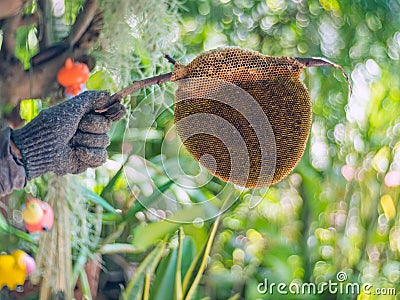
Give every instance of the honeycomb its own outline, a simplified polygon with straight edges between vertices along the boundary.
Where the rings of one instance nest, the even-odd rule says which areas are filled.
[[[249,188],[268,186],[279,182],[292,171],[304,153],[312,122],[312,112],[310,95],[303,83],[298,79],[305,66],[294,58],[266,56],[254,51],[237,48],[227,48],[209,51],[200,55],[186,66],[176,63],[171,80],[177,82],[176,100],[174,118],[178,134],[189,153],[215,176],[225,181]]]

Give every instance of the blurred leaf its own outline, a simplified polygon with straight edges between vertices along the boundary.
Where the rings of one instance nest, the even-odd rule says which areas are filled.
[[[173,122],[174,117],[173,112],[169,111],[171,110],[166,109],[158,116],[156,120],[157,126],[157,128],[165,128],[172,120]]]
[[[152,290],[150,299],[154,300],[183,299],[176,296],[176,280],[177,268],[180,264],[180,272],[184,277],[189,267],[195,256],[195,250],[193,241],[191,237],[184,237],[181,244],[182,250],[181,255],[179,255],[179,248],[174,248],[165,259],[161,262],[159,267],[157,269],[152,287]],[[172,289],[175,285],[175,293],[172,293]],[[179,265],[179,259],[181,262]]]
[[[206,267],[208,257],[211,251],[212,246],[214,242],[215,238],[220,222],[222,215],[223,214],[219,214],[214,222],[210,233],[209,238],[205,246],[205,248],[202,259],[201,260],[200,266],[195,277],[194,278],[189,287],[189,282],[187,282],[188,291],[184,299],[189,300],[193,299],[194,296],[197,288],[199,284],[204,271]],[[225,201],[221,208],[222,212],[225,206],[231,195],[227,196]],[[185,280],[184,282],[183,290],[185,294],[185,290],[186,292]],[[189,276],[186,277],[189,278]]]
[[[178,249],[174,248],[168,255],[165,259],[163,259],[157,269],[152,287],[152,291],[150,297],[151,300],[174,300],[174,289],[175,281],[176,267],[178,256]]]
[[[319,1],[323,8],[328,11],[339,11],[340,9],[339,3],[335,0],[321,0]]]
[[[145,277],[144,289],[143,294],[143,300],[149,300],[150,290],[151,281],[151,277],[150,274],[146,274]]]
[[[205,242],[208,238],[209,228],[204,223],[202,227],[197,225],[191,224],[187,224],[182,226],[186,235],[192,237],[196,252],[200,252],[204,247]]]
[[[99,251],[102,254],[107,254],[126,253],[135,253],[142,252],[130,244],[120,243],[116,243],[114,244],[107,244],[102,246]]]
[[[38,51],[38,40],[36,35],[37,31],[36,27],[33,25],[28,26],[20,26],[16,32],[15,41],[16,42],[15,49],[15,55],[23,64],[24,69],[26,70],[30,68],[30,60]]]
[[[87,300],[91,300],[92,298],[90,287],[87,275],[85,271],[85,269],[81,269],[79,273],[81,286],[82,293],[83,299]]]
[[[19,238],[22,239],[27,242],[33,244],[31,245],[35,245],[37,242],[36,238],[32,235],[8,225],[5,229],[7,233],[14,235]]]
[[[8,228],[8,224],[2,213],[0,213],[0,230],[6,232]]]
[[[115,88],[114,83],[110,75],[104,71],[98,71],[93,74],[90,77],[86,83],[86,88],[89,90],[112,90]]]
[[[118,179],[121,175],[124,169],[124,164],[111,179],[102,191],[100,196],[103,197],[112,191]]]
[[[134,275],[128,284],[125,291],[122,294],[122,299],[140,299],[143,292],[146,273],[150,276],[154,273],[154,271],[158,264],[162,256],[163,252],[165,248],[165,243],[161,242],[158,246],[151,251],[142,262],[136,271]]]
[[[32,14],[36,12],[38,7],[38,3],[37,2],[33,2],[31,3],[30,3],[24,6],[23,11],[23,15],[28,15]]]
[[[152,63],[151,57],[147,50],[144,46],[140,39],[134,38],[135,44],[135,55],[141,59],[141,64],[144,68],[148,68]]]
[[[42,108],[42,103],[40,99],[26,99],[21,101],[20,106],[20,117],[24,120],[28,122],[29,122],[33,119],[38,115]]]
[[[145,198],[139,196],[139,198],[136,202],[135,205],[130,208],[127,212],[125,216],[125,220],[129,220],[131,218],[139,211],[140,211],[151,204],[154,201],[164,192],[169,189],[174,182],[175,181],[169,180],[168,182],[159,187],[156,187],[154,191],[149,197],[145,197]]]
[[[79,254],[78,258],[76,258],[75,262],[73,265],[73,269],[71,281],[72,283],[76,283],[81,272],[84,268],[85,264],[87,263],[89,252],[87,248],[84,248]]]
[[[177,221],[172,222],[168,220],[164,220],[158,222],[149,224],[145,226],[140,226],[136,227],[133,231],[133,239],[132,243],[139,249],[146,250],[149,246],[153,245],[166,236],[166,235],[174,233],[182,224],[175,222]],[[193,207],[185,209],[179,211],[171,217],[174,220],[181,220],[181,222],[189,222],[193,221],[196,217],[203,214],[203,208],[199,206],[193,206]],[[148,233],[151,232],[151,234]]]
[[[175,300],[182,300],[183,296],[182,283],[182,272],[181,270],[182,266],[182,262],[183,234],[183,230],[182,225],[179,229],[178,236],[178,252],[176,265],[175,272],[174,296]]]
[[[83,196],[88,200],[94,203],[94,204],[102,206],[104,209],[114,214],[117,218],[122,219],[122,216],[116,211],[114,207],[110,205],[107,201],[97,194],[92,191],[88,189],[83,187],[82,192],[83,190]]]
[[[104,224],[105,223],[110,223],[114,222],[119,221],[123,218],[122,217],[120,214],[116,213],[102,213],[101,217]]]
[[[387,194],[386,194],[381,197],[380,202],[384,212],[388,220],[392,220],[395,217],[396,213],[396,208],[394,204],[393,200],[391,196]]]

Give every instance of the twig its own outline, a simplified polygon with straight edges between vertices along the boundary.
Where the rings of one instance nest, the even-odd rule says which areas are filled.
[[[341,71],[344,77],[345,77],[349,87],[349,93],[351,97],[353,90],[353,89],[349,76],[341,66],[330,61],[324,58],[319,57],[303,58],[299,57],[295,57],[296,60],[301,63],[307,68],[309,67],[313,67],[328,66],[333,67]]]
[[[146,87],[157,84],[157,85],[170,81],[172,75],[172,72],[148,78],[138,81],[135,82],[116,93],[111,97],[111,103],[108,107],[101,109],[95,111],[98,113],[102,113],[106,111],[114,104],[121,101],[121,99],[145,87]]]
[[[130,94],[145,87],[157,84],[157,85],[170,81],[172,75],[172,71],[168,73],[164,74],[145,79],[135,82],[132,84],[123,89],[112,96],[112,100],[113,100],[117,101]]]
[[[168,61],[169,62],[173,64],[177,63],[176,62],[175,58],[174,60],[170,55],[164,53],[163,56],[163,57],[167,59]]]
[[[157,84],[158,85],[167,82],[171,80],[172,72],[148,78],[135,82],[116,93],[111,97],[111,104],[107,107],[103,109],[97,110],[95,112],[101,113],[105,112],[110,107],[117,102],[121,102],[121,99],[145,87]],[[167,59],[170,63],[175,64],[177,61],[167,54],[163,54],[163,57]]]

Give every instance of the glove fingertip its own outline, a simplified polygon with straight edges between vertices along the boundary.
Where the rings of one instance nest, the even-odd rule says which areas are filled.
[[[96,114],[86,114],[81,120],[78,126],[78,129],[83,132],[89,133],[100,134],[107,133],[111,128],[111,123],[109,119],[102,115]]]
[[[103,113],[104,116],[110,120],[114,122],[121,120],[126,114],[127,113],[126,109],[123,105],[119,103],[116,103],[107,109],[107,111]]]
[[[105,149],[101,148],[93,148],[79,147],[74,151],[76,151],[76,155],[80,161],[84,162],[87,166],[92,168],[96,168],[102,165],[106,162],[108,157],[107,152]]]
[[[105,90],[94,90],[92,91],[87,91],[81,94],[83,98],[86,98],[89,104],[87,107],[86,111],[87,113],[96,110],[101,109],[105,107],[109,104],[111,100],[111,96],[109,92]]]

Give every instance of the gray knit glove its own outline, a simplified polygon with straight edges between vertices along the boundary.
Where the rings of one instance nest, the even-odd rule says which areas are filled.
[[[107,153],[105,149],[109,144],[109,139],[106,134],[110,129],[111,121],[116,121],[122,118],[126,112],[124,107],[119,102],[112,105],[109,93],[105,91],[86,91],[78,96],[45,110],[41,111],[39,115],[24,127],[12,132],[12,140],[20,151],[28,180],[42,175],[48,172],[53,172],[60,176],[69,173],[76,174],[84,171],[90,167],[94,168],[103,164],[107,158]],[[110,106],[105,113],[99,114],[94,111]]]

